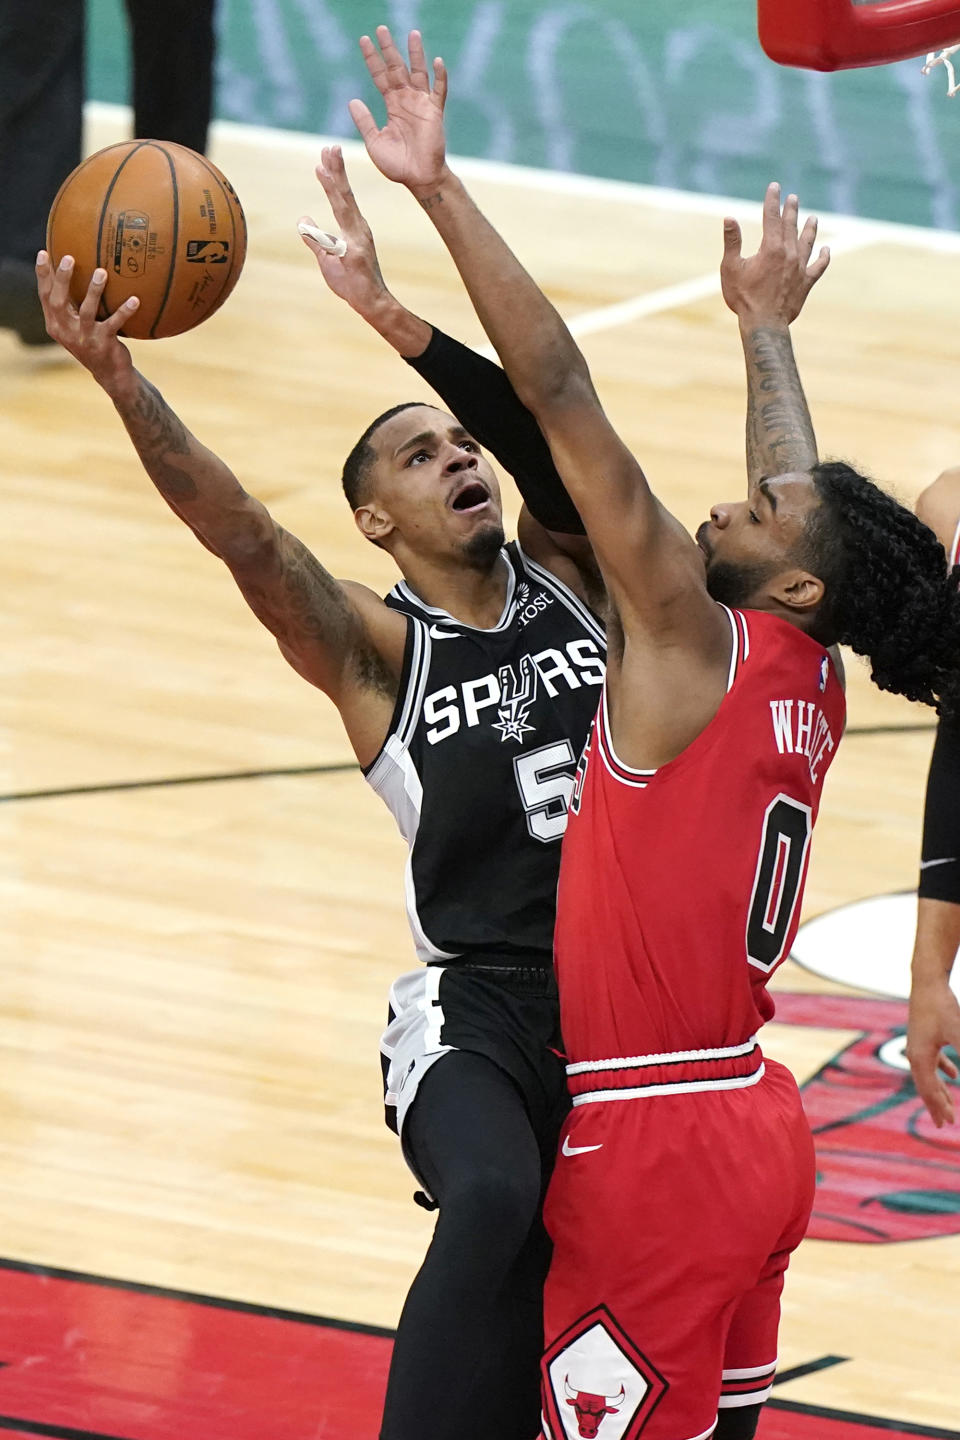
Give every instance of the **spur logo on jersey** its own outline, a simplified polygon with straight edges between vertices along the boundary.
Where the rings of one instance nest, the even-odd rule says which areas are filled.
[[[498,720],[492,727],[500,732],[502,741],[515,740],[522,744],[524,735],[533,732],[535,727],[527,723],[527,717],[536,697],[538,674],[530,656],[521,657],[519,681],[512,665],[502,666],[499,671],[500,697],[501,702],[498,708]]]
[[[780,755],[795,754],[807,758],[812,781],[816,784],[820,767],[826,756],[835,750],[835,741],[828,722],[822,710],[812,701],[784,698],[769,701],[775,742]]]
[[[668,1387],[663,1377],[627,1336],[605,1305],[588,1313],[549,1347],[541,1363],[544,1410],[544,1433],[551,1440],[637,1440]]]
[[[431,746],[441,743],[464,729],[471,729],[489,722],[498,731],[503,741],[511,740],[523,745],[525,736],[536,730],[534,708],[540,694],[554,700],[564,688],[570,692],[585,686],[599,687],[603,682],[604,662],[596,644],[589,638],[568,641],[563,648],[551,647],[521,657],[519,667],[509,664],[477,678],[445,686],[430,693],[424,701],[423,714],[427,726],[426,739]]]

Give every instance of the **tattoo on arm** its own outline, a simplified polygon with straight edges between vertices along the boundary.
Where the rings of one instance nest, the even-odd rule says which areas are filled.
[[[761,327],[743,336],[747,375],[748,400],[746,431],[747,467],[752,483],[764,474],[773,475],[810,468],[818,459],[816,439],[811,418],[798,373],[789,332]]]
[[[309,662],[311,655],[325,658],[331,681],[338,674],[350,673],[363,686],[393,696],[396,692],[396,679],[371,640],[359,616],[338,581],[320,563],[301,541],[278,526],[278,551],[276,564],[266,576],[258,573],[235,576],[251,608],[287,652]]]
[[[171,457],[189,458],[192,450],[190,433],[150,382],[140,375],[138,389],[132,403],[123,407],[120,412],[132,440],[148,473],[162,495],[174,505],[195,500],[198,494],[196,482],[187,471],[172,461]]]

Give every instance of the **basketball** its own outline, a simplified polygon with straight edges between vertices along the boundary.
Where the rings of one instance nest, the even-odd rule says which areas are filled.
[[[79,307],[96,267],[104,267],[108,276],[102,301],[101,318],[115,311],[128,297],[137,296],[141,304],[120,333],[138,339],[170,337],[192,329],[213,314],[229,296],[239,277],[246,254],[246,224],[239,198],[225,176],[204,156],[172,142],[137,140],[108,146],[87,159],[65,179],[54,201],[48,218],[46,246],[54,267],[66,253],[75,258],[70,297]]]

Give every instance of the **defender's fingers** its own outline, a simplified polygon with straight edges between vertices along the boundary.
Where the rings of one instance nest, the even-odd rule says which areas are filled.
[[[319,259],[321,254],[327,254],[335,256],[343,256],[348,248],[345,240],[321,229],[308,217],[302,217],[298,222],[298,232],[308,246]]]
[[[92,325],[96,319],[107,280],[107,271],[102,268],[97,268],[93,273],[84,298],[79,308],[79,317],[84,324]]]
[[[365,35],[360,38],[359,45],[369,73],[374,83],[381,94],[385,94],[389,86],[387,69],[379,50],[370,37]]]
[[[821,278],[829,266],[831,258],[831,253],[828,246],[822,246],[816,259],[807,268],[806,273],[811,285]]]
[[[379,133],[379,128],[368,106],[362,101],[358,99],[349,101],[348,110],[361,137],[365,143],[373,142]]]
[[[361,215],[341,161],[338,171],[334,160],[327,150],[324,150],[322,164],[316,167],[316,174],[329,201],[334,219],[341,228],[355,223],[363,219]]]
[[[444,61],[438,56],[433,62],[434,84],[434,93],[440,103],[441,111],[444,108],[448,91],[448,73]]]
[[[810,215],[805,222],[799,237],[798,246],[801,263],[805,265],[809,263],[818,230],[818,218]]]
[[[377,39],[386,69],[389,87],[399,88],[410,84],[410,74],[405,59],[396,44],[389,29],[385,24],[376,28]]]
[[[780,201],[781,191],[779,182],[771,182],[766,191],[763,206],[763,238],[767,239],[768,235],[772,238],[775,234],[779,234],[781,221],[781,208]]]
[[[960,1073],[957,1066],[945,1053],[941,1052],[938,1063],[939,1069],[949,1077],[955,1080],[960,1078]]]
[[[742,249],[742,231],[739,223],[734,217],[725,217],[723,221],[723,239],[724,259],[740,258]]]
[[[430,79],[421,32],[413,29],[408,36],[409,64],[410,79],[415,88],[425,92],[430,92]]]
[[[782,220],[785,242],[793,247],[797,246],[799,201],[796,194],[790,193],[786,198],[783,208]]]
[[[116,337],[124,324],[128,321],[139,307],[140,302],[138,297],[134,296],[128,299],[102,323],[104,334],[112,337]]]

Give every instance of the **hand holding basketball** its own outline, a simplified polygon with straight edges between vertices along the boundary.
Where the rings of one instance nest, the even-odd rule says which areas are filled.
[[[135,297],[128,298],[113,314],[102,320],[96,319],[107,280],[107,273],[102,267],[95,271],[79,308],[71,302],[70,287],[75,267],[73,257],[65,256],[54,270],[47,251],[39,251],[36,265],[38,288],[48,333],[82,364],[108,392],[131,373],[133,367],[128,348],[119,340],[119,332],[137,311],[140,301]]]
[[[788,195],[781,211],[781,187],[775,181],[767,188],[763,209],[762,243],[756,255],[744,259],[741,252],[742,236],[739,223],[729,216],[724,222],[724,251],[721,267],[721,282],[723,297],[729,308],[743,321],[789,325],[797,318],[810,291],[826,270],[830,260],[829,248],[822,246],[816,260],[810,262],[818,226],[817,217],[809,217],[798,234],[798,199],[796,195]]]
[[[420,32],[409,33],[409,68],[386,26],[378,26],[376,44],[366,35],[359,42],[369,73],[386,104],[387,124],[379,129],[368,106],[360,100],[352,100],[348,108],[372,160],[384,176],[415,190],[436,188],[445,169],[445,141],[443,114],[447,90],[447,75],[442,59],[434,59],[432,88]]]

